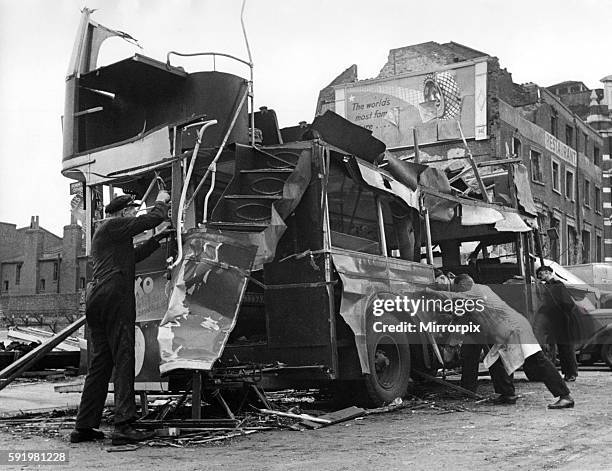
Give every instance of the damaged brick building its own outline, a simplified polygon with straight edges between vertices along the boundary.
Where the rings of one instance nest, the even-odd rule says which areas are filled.
[[[81,227],[76,224],[67,225],[61,238],[40,226],[38,216],[33,216],[29,227],[17,228],[15,224],[0,222],[0,312],[0,324],[17,324],[44,325],[56,327],[71,323],[78,315],[81,295],[86,283],[87,258],[84,252]]]
[[[566,81],[547,88],[584,121],[599,132],[603,139],[603,147],[601,151],[601,164],[603,171],[603,185],[602,190],[604,225],[604,262],[612,262],[612,203],[611,196],[612,162],[610,158],[612,151],[612,74],[600,79],[604,88],[590,90],[584,83],[576,81]],[[599,156],[596,152],[595,158],[599,161]]]
[[[319,95],[317,115],[329,109],[355,123],[365,127],[386,144],[388,151],[403,159],[414,159],[416,138],[420,161],[441,166],[451,174],[461,173],[466,165],[464,139],[476,163],[495,159],[520,158],[528,171],[540,229],[543,234],[544,256],[565,265],[603,261],[604,235],[602,161],[603,139],[597,130],[578,116],[552,92],[535,84],[516,84],[507,70],[500,67],[498,58],[453,42],[443,44],[428,42],[390,50],[387,62],[376,78],[358,81],[356,65],[351,66],[330,83]],[[513,204],[505,195],[496,193],[495,179],[505,173],[508,167],[488,166],[482,172],[490,197],[505,204]],[[466,177],[466,192],[476,192],[477,186]]]

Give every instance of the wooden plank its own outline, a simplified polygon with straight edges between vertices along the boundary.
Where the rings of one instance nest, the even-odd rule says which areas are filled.
[[[366,413],[365,409],[359,408],[361,407],[352,406],[347,408],[323,415],[317,418],[320,419],[329,421],[328,423],[324,423],[309,421],[307,420],[300,423],[311,428],[315,429],[335,424],[353,419],[365,415]]]
[[[0,372],[0,391],[4,388],[20,375],[24,371],[31,367],[37,361],[58,345],[84,324],[86,320],[84,315],[53,337],[45,341],[39,346],[8,366]]]
[[[266,409],[257,409],[260,413],[279,416],[284,417],[296,419],[308,420],[314,422],[324,424],[328,424],[332,422],[330,420],[312,416],[307,414],[296,414],[278,411]]]

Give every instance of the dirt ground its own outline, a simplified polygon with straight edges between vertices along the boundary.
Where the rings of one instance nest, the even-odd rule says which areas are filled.
[[[612,470],[612,436],[610,424],[612,409],[612,373],[604,368],[582,369],[577,382],[570,385],[577,405],[572,410],[552,411],[545,407],[552,399],[542,383],[528,383],[520,373],[516,378],[517,391],[521,396],[516,406],[496,406],[455,397],[436,385],[429,388],[428,399],[443,407],[408,409],[370,416],[320,429],[303,431],[279,430],[261,432],[220,442],[183,448],[154,448],[145,446],[133,451],[109,453],[110,441],[72,445],[67,440],[68,429],[62,429],[60,438],[28,437],[8,431],[0,433],[0,450],[39,449],[70,452],[70,464],[54,468],[82,470],[97,469],[130,471],[159,469],[176,470],[373,470],[454,470],[515,469],[528,470],[556,469],[567,470]],[[480,393],[492,394],[490,380],[481,380]]]

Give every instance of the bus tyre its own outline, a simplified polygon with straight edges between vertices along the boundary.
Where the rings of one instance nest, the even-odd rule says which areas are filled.
[[[399,333],[375,332],[370,328],[367,333],[368,359],[370,370],[370,374],[365,375],[364,382],[369,404],[378,407],[388,404],[398,397],[403,397],[406,393],[410,380],[410,347],[405,336]]]
[[[612,338],[608,338],[606,343],[602,345],[601,352],[601,357],[604,362],[612,369]]]

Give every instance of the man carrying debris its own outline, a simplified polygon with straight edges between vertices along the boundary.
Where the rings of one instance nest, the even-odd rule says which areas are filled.
[[[523,364],[526,373],[541,380],[555,397],[560,397],[557,401],[547,406],[551,409],[562,409],[574,407],[574,401],[565,383],[551,362],[544,355],[526,318],[507,304],[486,285],[475,284],[472,278],[466,274],[459,274],[454,281],[454,291],[484,301],[485,309],[481,311],[474,310],[464,316],[469,320],[478,323],[482,328],[483,339],[493,344],[484,360],[484,364],[490,369],[496,390],[500,394],[497,403],[513,404],[517,401],[511,375]],[[478,362],[481,345],[475,345],[473,350],[479,353],[470,357],[467,361]],[[467,365],[466,373],[477,374],[477,369]],[[462,383],[469,383],[468,378],[462,378]]]
[[[131,196],[125,195],[114,198],[106,207],[107,218],[97,229],[92,240],[91,256],[93,265],[93,279],[87,291],[86,316],[90,334],[89,341],[91,359],[81,399],[75,426],[70,436],[71,443],[101,439],[105,436],[97,429],[100,425],[110,379],[114,367],[114,399],[115,403],[113,445],[120,445],[143,440],[152,437],[151,433],[138,431],[132,426],[136,413],[134,385],[135,371],[135,322],[136,318],[134,288],[135,264],[153,253],[159,246],[158,240],[167,234],[162,232],[137,247],[133,247],[133,236],[154,228],[167,218],[169,194],[161,189],[158,194],[154,207],[146,214],[136,216],[138,206]]]
[[[539,312],[547,322],[551,329],[558,352],[561,369],[566,381],[571,382],[576,380],[578,373],[575,351],[575,347],[573,343],[570,326],[572,315],[572,311],[576,306],[568,290],[562,282],[554,278],[554,274],[552,268],[548,266],[541,266],[536,272],[539,280],[541,280],[544,286],[544,297],[542,306]]]

